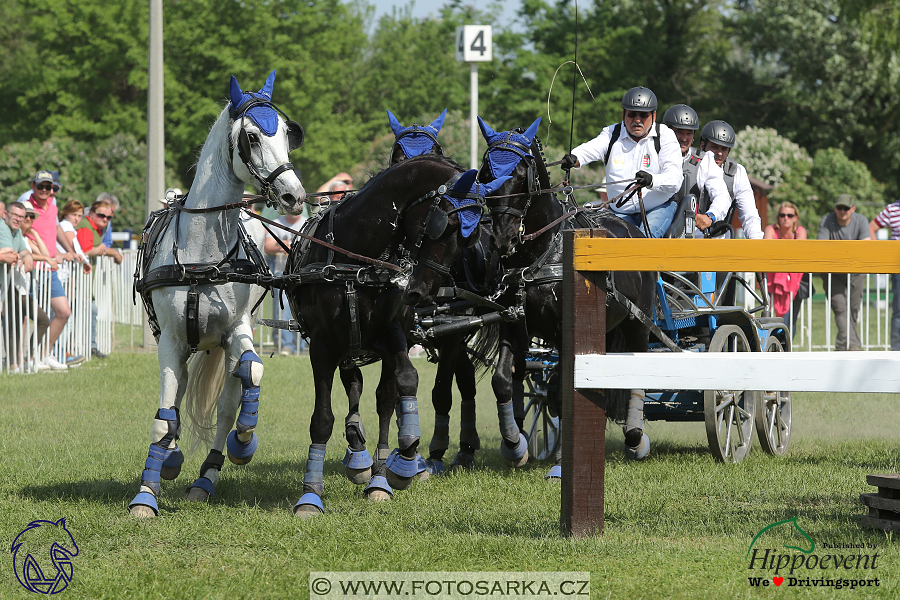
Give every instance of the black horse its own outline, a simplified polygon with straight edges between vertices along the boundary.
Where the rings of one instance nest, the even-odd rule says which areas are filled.
[[[454,377],[462,399],[459,450],[450,467],[470,468],[474,466],[474,453],[481,447],[476,425],[475,396],[478,376],[485,371],[490,363],[486,360],[474,362],[469,354],[469,342],[474,334],[470,332],[446,334],[429,342],[433,355],[437,355],[437,371],[432,392],[432,401],[435,412],[435,428],[429,448],[429,458],[424,462],[429,473],[438,474],[444,472],[443,457],[449,446],[449,426],[452,403],[452,386]],[[454,285],[474,294],[486,296],[493,292],[499,270],[499,254],[494,250],[491,238],[489,223],[482,223],[478,233],[479,238],[474,246],[463,248],[451,267],[450,279]],[[443,155],[443,150],[437,138],[446,116],[446,108],[429,126],[414,125],[404,127],[392,112],[387,111],[391,128],[396,137],[389,158],[391,166],[414,156],[429,154]],[[497,325],[489,325],[480,331],[473,352],[480,356],[489,356],[496,341]]]
[[[348,452],[343,464],[359,473],[373,473],[365,492],[372,499],[388,499],[395,488],[405,489],[419,469],[417,451],[419,440],[417,397],[418,376],[408,357],[404,323],[400,321],[402,305],[431,301],[461,246],[471,242],[462,233],[470,212],[480,215],[481,207],[474,199],[453,200],[477,187],[474,170],[468,172],[452,161],[433,155],[409,159],[376,175],[357,193],[317,215],[305,232],[325,244],[306,241],[292,246],[284,285],[293,315],[309,338],[316,397],[310,428],[311,442],[302,495],[293,512],[301,515],[322,513],[324,453],[334,422],[330,399],[335,371],[341,363],[375,356],[382,360],[381,378],[375,394],[380,428],[377,453],[374,462],[365,447],[365,435],[357,412],[347,417]],[[358,406],[362,385],[361,371],[351,367],[340,374],[352,406]],[[389,422],[396,406],[397,411],[399,449],[391,454],[388,443]],[[398,256],[401,244],[410,252],[400,273],[387,265],[392,256]],[[403,291],[396,283],[409,278]]]
[[[493,240],[502,256],[504,271],[499,302],[504,305],[519,304],[524,310],[524,318],[518,322],[501,324],[499,351],[492,386],[497,399],[501,431],[503,436],[501,451],[509,466],[520,466],[527,462],[527,441],[521,432],[521,416],[513,413],[513,397],[521,394],[526,370],[526,353],[532,338],[539,338],[559,349],[562,342],[562,229],[591,226],[606,229],[610,237],[644,237],[637,228],[605,210],[591,216],[591,222],[576,223],[569,219],[560,220],[569,209],[549,190],[551,185],[536,133],[540,118],[525,131],[495,132],[479,118],[480,128],[489,145],[479,173],[480,180],[489,181],[499,172],[508,172],[510,164],[515,164],[511,179],[488,202],[492,215]],[[629,310],[618,301],[611,300],[607,314],[607,341],[610,351],[647,352],[649,332],[638,319],[629,319]],[[655,300],[655,273],[617,272],[608,284],[647,314],[651,314]],[[634,456],[643,440],[642,430],[628,425],[634,422],[632,412],[642,411],[643,390],[632,390],[627,414],[624,399],[620,398],[606,408],[611,418],[626,418],[626,446]],[[537,235],[533,235],[552,223],[558,223]],[[549,476],[558,476],[559,470],[556,466]]]

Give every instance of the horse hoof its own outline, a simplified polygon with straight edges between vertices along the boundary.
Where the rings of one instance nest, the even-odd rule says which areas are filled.
[[[208,502],[210,496],[208,492],[202,488],[196,487],[191,487],[188,491],[186,498],[188,502]]]
[[[507,466],[511,468],[519,468],[528,463],[528,443],[527,439],[524,435],[520,434],[515,449],[508,446],[505,440],[501,442],[501,453]]]
[[[176,467],[168,467],[162,466],[160,469],[160,475],[162,479],[168,480],[172,480],[176,479],[180,475],[181,467],[180,465]]]
[[[386,476],[388,484],[395,490],[407,490],[415,479],[415,476],[409,477],[404,477],[396,474],[389,470],[388,469]]]
[[[306,492],[295,505],[293,511],[294,515],[302,518],[306,518],[319,515],[324,513],[324,508],[320,495],[310,492]]]
[[[348,479],[355,485],[365,485],[371,478],[372,473],[371,468],[361,469],[356,469],[348,467],[345,467],[345,473]]]
[[[391,500],[392,496],[388,493],[382,490],[378,489],[374,489],[365,495],[369,501],[376,502],[385,502]]]
[[[450,466],[450,471],[461,470],[474,470],[475,462],[474,454],[472,454],[460,451],[456,456]]]
[[[316,506],[310,505],[301,505],[296,507],[293,511],[294,516],[304,519],[319,516],[323,514]]]
[[[634,446],[625,445],[625,455],[627,459],[640,461],[648,456],[650,449],[650,442],[648,437],[646,434],[642,434],[638,445]]]
[[[528,456],[527,454],[517,461],[516,460],[504,459],[507,466],[514,469],[520,468],[526,465],[528,461]]]
[[[416,480],[421,481],[423,482],[428,480],[431,476],[428,470],[424,470],[424,471],[419,472],[415,477]]]
[[[157,516],[156,512],[152,508],[148,506],[140,505],[135,505],[130,508],[130,514],[135,517],[142,519],[153,518]]]

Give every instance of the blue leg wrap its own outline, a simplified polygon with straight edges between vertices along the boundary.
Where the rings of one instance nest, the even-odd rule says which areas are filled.
[[[320,496],[311,492],[303,494],[303,495],[294,506],[294,512],[301,506],[315,506],[320,512],[324,513],[324,507]]]
[[[319,496],[324,495],[324,484],[323,475],[326,444],[311,444],[309,450],[305,473],[303,483],[304,492],[312,492]]]
[[[219,472],[224,464],[224,456],[218,451],[213,449],[209,453],[206,459],[200,469],[200,476],[190,485],[188,489],[197,487],[204,490],[211,496],[215,496],[215,484],[209,479],[205,477],[206,472],[212,468]]]
[[[368,494],[372,491],[378,490],[386,492],[391,496],[393,496],[393,490],[384,476],[373,476],[364,490],[364,494]]]
[[[428,471],[428,468],[424,458],[419,454],[417,452],[416,459],[417,468],[416,466],[417,474],[422,473]]]
[[[233,430],[229,434],[226,441],[226,445],[230,459],[237,464],[245,464],[251,460],[258,447],[258,438],[254,432],[250,441],[244,445],[237,437],[237,431]]]
[[[156,498],[153,494],[148,492],[139,492],[129,505],[129,510],[135,506],[146,506],[152,509],[158,517],[159,511]]]
[[[561,479],[562,475],[561,466],[559,465],[553,465],[545,476],[545,480],[556,479]]]
[[[401,450],[406,450],[419,441],[420,435],[419,418],[416,397],[401,397],[396,409],[398,432],[398,442]]]
[[[189,487],[193,488],[196,487],[204,490],[211,496],[215,496],[215,487],[213,483],[208,479],[204,477],[200,477]]]
[[[254,352],[249,350],[244,352],[241,356],[238,369],[233,375],[241,379],[242,387],[247,388],[255,387],[252,381],[251,370],[251,363],[256,362],[262,364],[260,357]]]
[[[260,358],[253,351],[244,351],[234,376],[240,378],[242,387],[241,408],[237,418],[236,428],[228,435],[226,443],[230,460],[237,464],[246,464],[251,460],[258,447],[258,437],[253,432],[257,426],[259,405],[260,387],[253,385],[251,369],[253,362],[261,363]],[[237,436],[246,434],[251,432],[251,439],[243,443]]]
[[[521,435],[518,427],[514,419],[512,402],[498,405],[498,412],[500,427],[503,438],[503,442],[501,442],[501,454],[506,461],[520,462],[527,453],[528,442],[526,436]],[[509,442],[511,442],[515,445],[511,448]]]
[[[435,459],[429,458],[424,461],[426,469],[430,475],[440,475],[444,474],[445,470],[444,465],[442,460]]]
[[[374,462],[370,454],[367,449],[357,452],[352,451],[348,448],[342,463],[346,467],[356,469],[366,469],[372,466]]]
[[[168,456],[163,460],[162,467],[169,468],[174,468],[182,466],[184,460],[184,456],[179,447],[177,447],[168,451]]]
[[[387,459],[386,464],[388,470],[400,477],[407,478],[413,477],[420,471],[417,458],[409,459],[405,458],[399,453],[399,449],[394,449]]]
[[[150,444],[147,457],[141,478],[141,484],[153,492],[140,492],[133,501],[132,505],[138,504],[149,506],[158,513],[158,509],[154,498],[152,505],[145,501],[138,501],[139,497],[145,500],[147,495],[158,496],[160,492],[161,471],[163,467],[172,467],[179,466],[183,460],[183,456],[177,446],[170,448],[173,441],[177,440],[180,429],[178,411],[174,408],[168,409],[159,409],[153,421],[163,421],[166,425],[164,433],[154,426],[154,437],[162,432],[162,438]]]

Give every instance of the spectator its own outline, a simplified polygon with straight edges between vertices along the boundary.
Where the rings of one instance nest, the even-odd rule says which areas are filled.
[[[102,192],[96,197],[96,202],[107,201],[109,204],[112,216],[108,221],[103,229],[102,242],[107,248],[107,256],[111,257],[116,264],[121,264],[123,259],[122,255],[117,249],[113,248],[112,232],[113,228],[112,222],[120,205],[118,198],[114,195],[108,192]]]
[[[6,211],[0,224],[0,260],[11,268],[19,264],[26,273],[33,269],[33,261],[29,245],[21,233],[21,226],[26,217],[26,207],[21,203],[13,202]],[[16,365],[16,370],[21,370],[21,333],[24,329],[29,299],[29,292],[21,293],[15,285],[9,284],[6,302],[9,318],[13,332],[18,334],[17,339],[11,339],[13,348],[11,355]],[[35,317],[37,339],[39,343],[43,339],[50,324],[50,319],[39,305]],[[50,370],[48,366],[37,360],[32,360],[28,369],[34,372]],[[5,270],[0,268],[0,273],[5,279]],[[17,327],[21,321],[22,327]]]
[[[353,185],[352,177],[347,172],[340,172],[319,187],[315,193],[332,192],[338,192],[351,190]],[[316,213],[324,207],[328,206],[330,202],[339,201],[344,197],[344,194],[330,194],[330,195],[318,198],[318,204],[311,207],[312,214]]]
[[[47,254],[51,268],[50,277],[51,317],[48,351],[54,347],[71,314],[70,306],[57,272],[57,240],[67,252],[59,256],[59,260],[76,260],[76,255],[71,244],[59,226],[57,219],[58,211],[53,194],[53,175],[48,171],[38,171],[31,184],[32,193],[29,201],[36,217],[30,225],[35,237],[40,239]],[[57,361],[52,355],[48,354],[44,360],[47,365],[56,370],[66,370],[67,366]]]
[[[79,220],[74,229],[79,248],[87,257],[100,256],[112,256],[117,264],[121,263],[122,257],[116,250],[109,248],[103,240],[104,231],[108,234],[111,243],[111,227],[114,211],[112,203],[102,197],[112,196],[103,192],[92,205],[86,216]],[[91,350],[92,356],[102,359],[107,358],[107,354],[100,351],[96,341],[98,309],[96,303],[92,299],[91,310]]]
[[[847,284],[848,277],[844,274],[832,274],[828,285],[829,278],[823,274],[838,330],[835,346],[836,351],[849,350],[854,351],[863,350],[857,329],[857,323],[862,297],[865,274],[854,274],[850,276],[850,289],[848,295]],[[835,211],[824,216],[819,224],[818,239],[833,240],[870,240],[870,233],[867,219],[857,213],[853,197],[845,193],[837,196],[835,203]]]
[[[772,305],[776,316],[784,316],[790,310],[789,328],[793,334],[796,319],[803,301],[809,296],[809,287],[808,274],[796,273],[768,273],[767,278],[769,293],[772,300]],[[764,239],[792,239],[803,240],[807,239],[807,232],[805,228],[799,225],[799,212],[796,206],[789,202],[783,202],[778,207],[776,225],[768,225],[765,230]]]
[[[66,203],[59,213],[59,221],[60,225],[68,239],[73,246],[77,254],[81,257],[84,271],[86,273],[90,273],[92,269],[91,264],[87,257],[82,250],[80,245],[73,242],[76,236],[75,225],[79,223],[82,219],[84,208],[82,204],[75,199]],[[61,282],[64,283],[68,278],[68,267],[62,263],[59,267],[58,272]],[[61,244],[57,241],[57,253],[65,252]]]
[[[888,205],[888,206],[872,220],[869,226],[870,238],[877,239],[878,230],[885,227],[891,228],[891,240],[900,241],[900,200]],[[894,273],[891,277],[892,306],[891,327],[891,350],[900,352],[900,274]]]
[[[287,254],[278,242],[271,235],[267,233],[264,244],[264,252],[269,257],[270,267],[276,275],[283,271]],[[286,356],[305,349],[305,342],[297,333],[281,329],[279,333],[279,338],[282,349],[281,354]],[[290,320],[290,310],[283,291],[279,290],[278,296],[273,301],[273,318],[278,319],[286,318]],[[277,219],[275,222],[294,231],[300,231],[305,221],[302,215],[296,215],[286,214]],[[289,249],[296,237],[289,231],[279,228],[273,228],[273,232]],[[281,308],[283,302],[284,309]]]
[[[4,202],[0,201],[0,219],[5,219],[6,215],[6,206]]]

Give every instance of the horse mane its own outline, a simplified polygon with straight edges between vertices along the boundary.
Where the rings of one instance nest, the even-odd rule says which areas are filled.
[[[465,172],[466,168],[443,155],[431,154],[426,154],[410,158],[395,165],[389,166],[371,176],[359,190],[360,193],[372,185],[377,185],[377,181],[384,177],[387,172],[400,165],[407,164],[412,164],[416,162],[427,161],[437,162]]]

